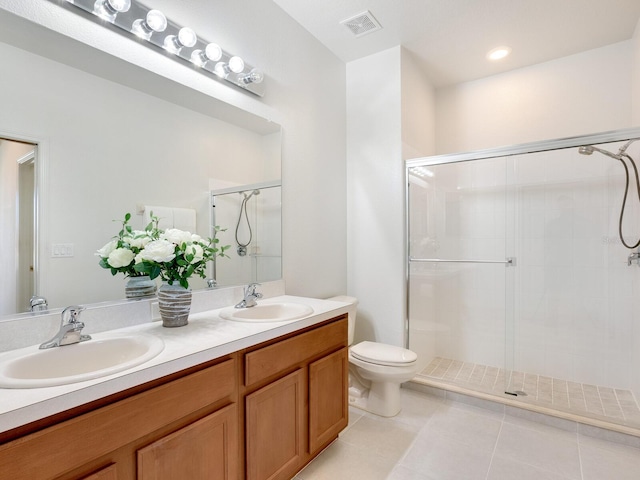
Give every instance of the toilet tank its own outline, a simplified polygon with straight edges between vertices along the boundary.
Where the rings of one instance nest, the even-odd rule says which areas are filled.
[[[358,301],[356,297],[342,296],[337,296],[326,299],[330,300],[349,304],[348,309],[348,345],[352,345],[354,337],[354,334],[356,317]]]

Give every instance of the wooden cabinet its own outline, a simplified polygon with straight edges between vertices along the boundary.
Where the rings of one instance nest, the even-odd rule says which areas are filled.
[[[246,397],[246,457],[247,473],[246,478],[250,480],[265,479],[271,480],[292,478],[297,471],[304,457],[305,409],[304,375],[302,370],[298,370],[262,388]]]
[[[246,478],[250,480],[285,480],[291,478],[325,447],[335,439],[348,422],[348,396],[347,320],[345,315],[332,322],[300,334],[248,350],[244,355],[245,411],[245,430]]]
[[[309,442],[310,454],[318,453],[328,442],[337,437],[338,433],[348,425],[348,351],[346,347],[309,365]]]
[[[0,446],[0,479],[23,480],[242,480],[289,480],[337,436],[348,421],[347,316],[343,315],[319,325],[281,337],[153,382],[62,414],[54,419],[43,420],[30,434],[15,437]]]
[[[196,372],[44,429],[0,446],[0,478],[16,480],[41,480],[50,479],[131,480],[136,478],[136,454],[137,450],[187,426],[237,399],[236,370],[237,361],[233,358]],[[228,446],[232,456],[237,450],[237,440]]]
[[[169,480],[178,479],[201,480],[236,480],[238,463],[237,452],[237,410],[235,405],[230,405],[148,445],[137,452],[137,479],[142,480]]]

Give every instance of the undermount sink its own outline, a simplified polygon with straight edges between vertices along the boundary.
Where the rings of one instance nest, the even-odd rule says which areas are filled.
[[[41,350],[36,346],[14,351],[0,356],[0,388],[36,388],[63,385],[97,378],[120,372],[147,362],[158,355],[164,348],[164,341],[151,335],[141,334],[132,335],[98,334],[93,339],[75,344]]]
[[[229,320],[245,322],[271,322],[290,321],[300,319],[308,316],[313,313],[313,308],[307,305],[295,303],[260,303],[254,307],[242,308],[236,308],[232,307],[224,309],[219,313],[220,317]]]

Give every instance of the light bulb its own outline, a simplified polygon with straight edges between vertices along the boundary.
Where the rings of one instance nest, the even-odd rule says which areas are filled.
[[[154,32],[163,32],[167,26],[167,20],[163,13],[158,10],[150,10],[144,19],[138,19],[133,22],[131,31],[137,36],[146,40],[149,40]]]
[[[264,73],[260,70],[256,68],[253,68],[250,72],[241,79],[244,84],[257,83],[255,84],[261,83],[264,79]]]
[[[217,61],[221,59],[222,55],[222,50],[220,46],[214,43],[209,43],[205,48],[205,54],[208,59],[213,61]]]
[[[197,42],[197,38],[195,32],[191,29],[187,27],[182,27],[177,35],[169,35],[165,38],[163,47],[168,51],[175,54],[179,54],[183,47],[190,47],[194,46]]]
[[[205,54],[202,50],[196,49],[191,54],[190,58],[191,62],[200,67],[204,66],[208,60],[208,59]]]
[[[147,14],[146,19],[146,23],[149,28],[153,31],[158,32],[162,32],[166,29],[167,25],[167,20],[165,16],[161,11],[157,10],[150,10]]]
[[[193,47],[197,42],[197,37],[195,33],[192,29],[187,27],[184,27],[179,30],[178,36],[178,40],[182,46],[189,47]]]
[[[219,62],[215,65],[213,73],[217,75],[218,77],[222,78],[226,78],[229,72],[229,68],[226,63],[222,62]]]
[[[104,4],[119,13],[126,12],[130,9],[131,5],[131,0],[105,0]]]
[[[113,23],[118,13],[127,12],[131,6],[131,0],[96,0],[94,4],[93,13],[103,19]]]
[[[218,61],[222,56],[222,50],[217,44],[211,43],[206,46],[204,51],[197,49],[192,52],[190,58],[192,63],[200,67],[204,67],[208,61]]]
[[[244,62],[241,57],[236,56],[232,56],[229,61],[228,66],[231,71],[235,73],[241,73],[244,69]]]

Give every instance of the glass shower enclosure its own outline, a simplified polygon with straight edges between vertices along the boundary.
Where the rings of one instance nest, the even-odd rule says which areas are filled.
[[[619,234],[620,213],[626,185],[625,164],[629,175],[621,237],[631,246],[640,238],[640,197],[631,160],[640,158],[640,128],[475,152],[407,160],[407,345],[418,354],[421,365],[416,382],[502,401],[508,400],[527,404],[530,408],[582,417],[587,423],[604,422],[622,428],[640,429],[640,266],[637,249],[625,248]]]

